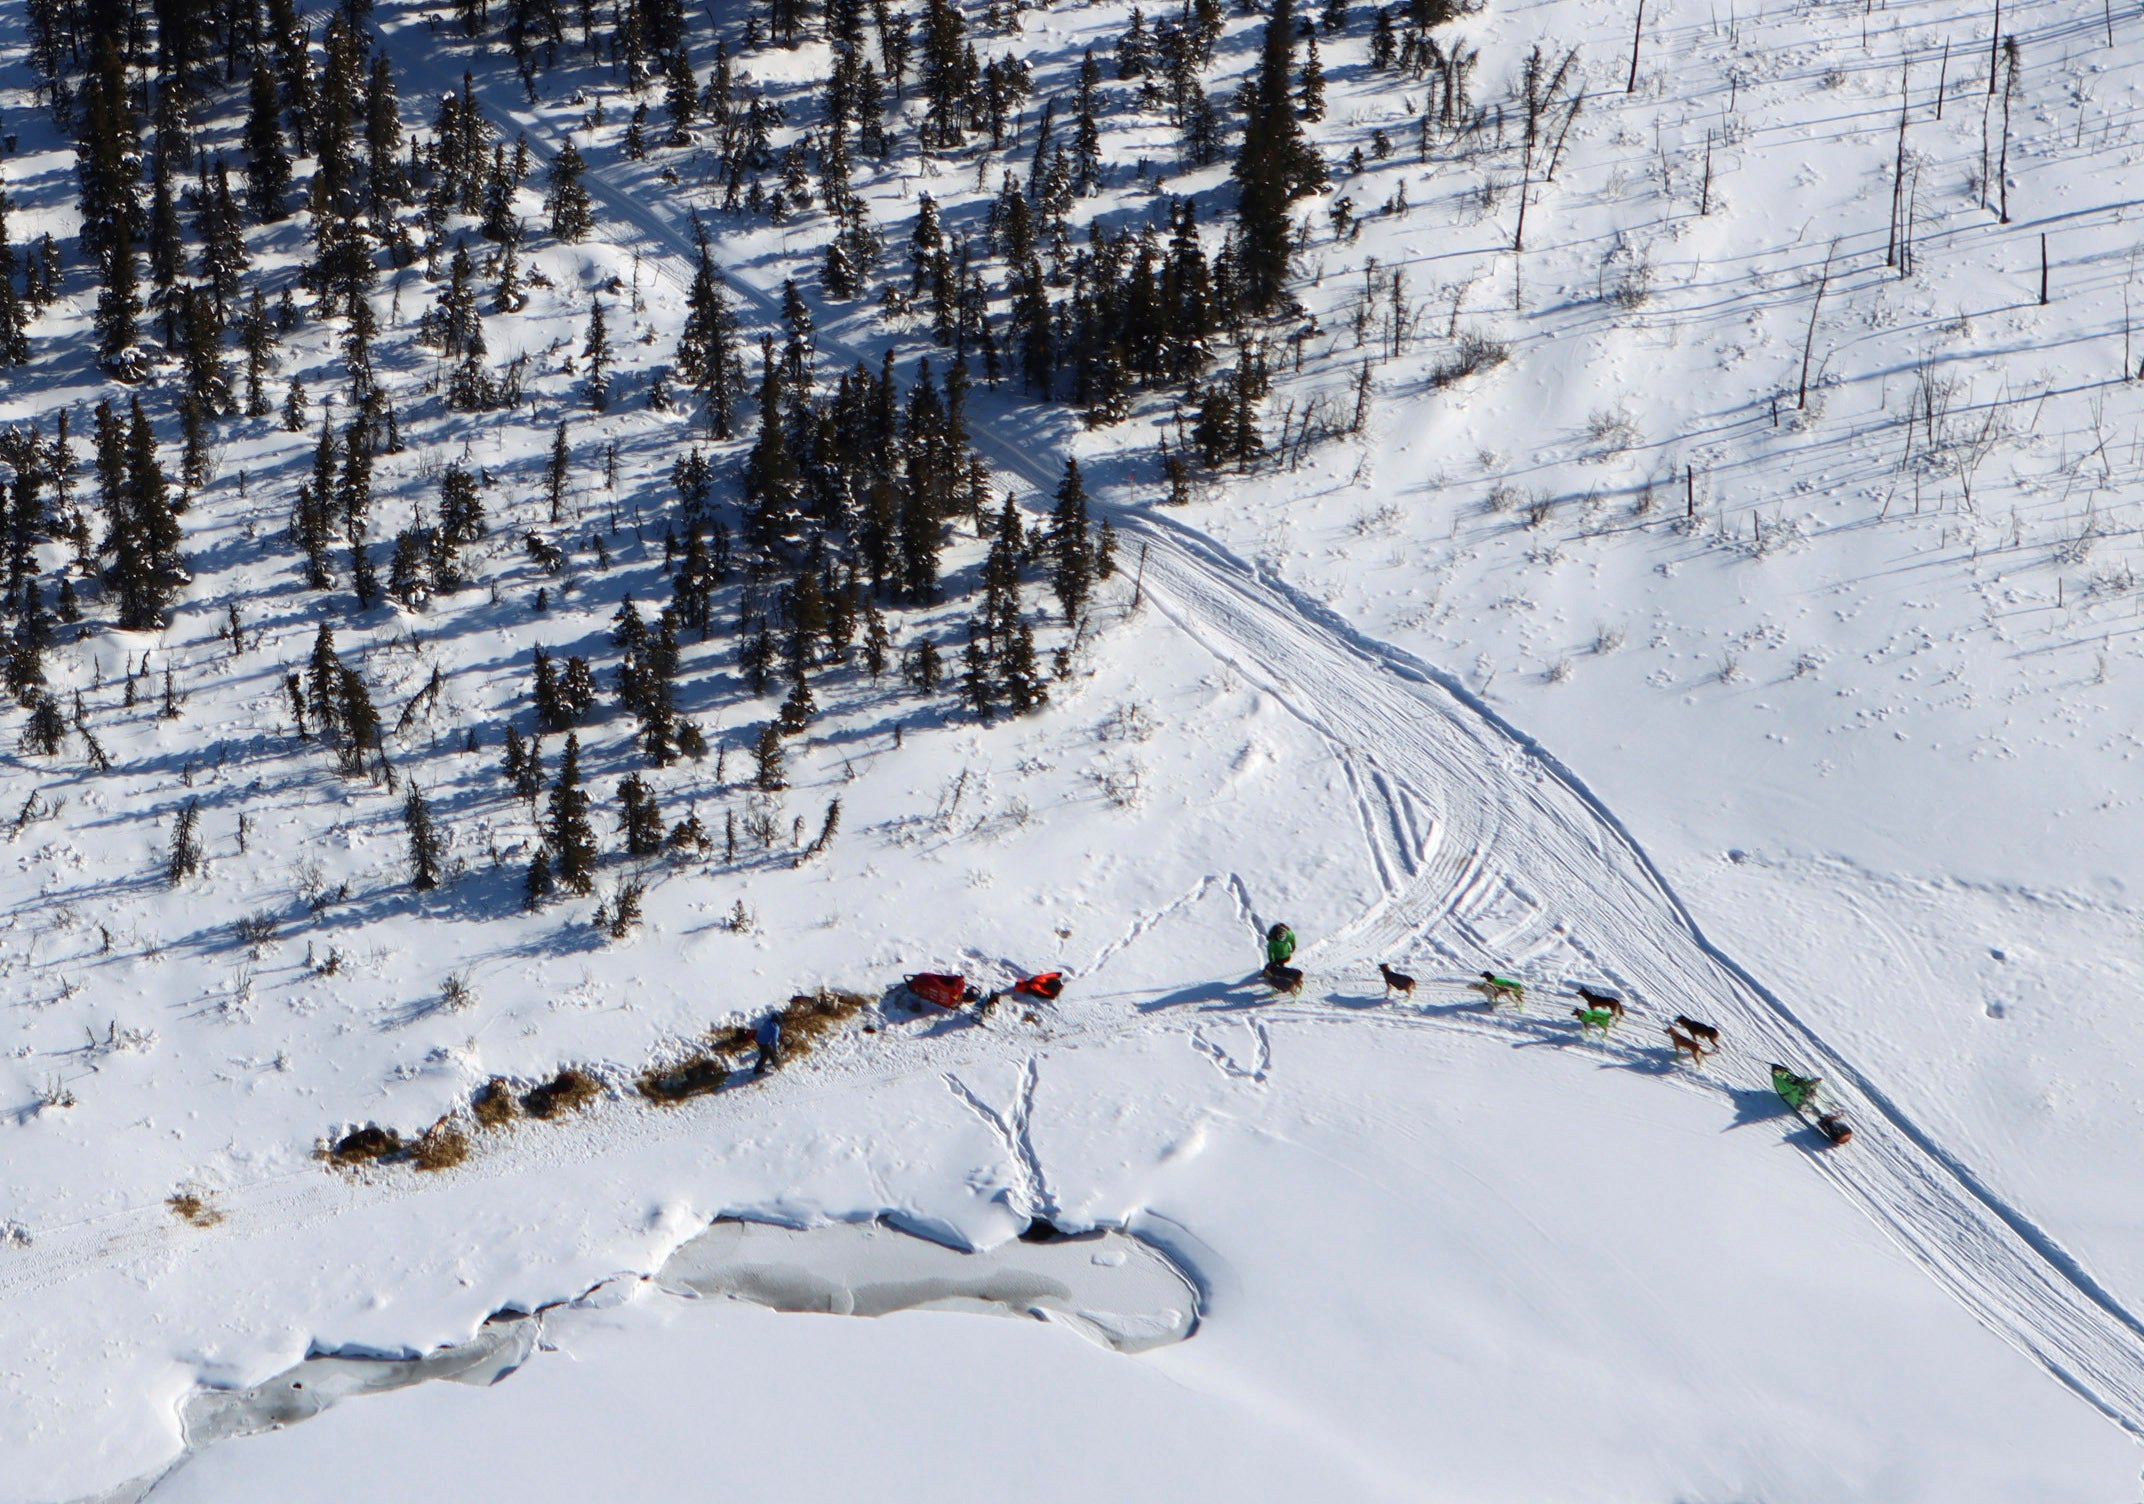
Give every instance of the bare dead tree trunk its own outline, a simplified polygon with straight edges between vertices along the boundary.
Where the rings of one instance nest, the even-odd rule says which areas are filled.
[[[1894,179],[1890,215],[1890,231],[1888,240],[1886,266],[1900,265],[1899,240],[1899,221],[1904,195],[1905,154],[1908,114],[1910,64],[1902,67],[1901,106],[1894,160]]]
[[[1814,335],[1821,303],[1828,285],[1829,275],[1837,243],[1835,239],[1827,253],[1826,262],[1818,282],[1805,335],[1797,397],[1797,410],[1806,410],[1806,398]]]
[[[2002,136],[1998,167],[1999,199],[1999,222],[2006,224],[2010,222],[2007,201],[2007,158],[2010,135],[2011,104],[2017,92],[2020,56],[2016,40],[2013,36],[2004,39],[2004,59],[2007,74],[2002,95]]]

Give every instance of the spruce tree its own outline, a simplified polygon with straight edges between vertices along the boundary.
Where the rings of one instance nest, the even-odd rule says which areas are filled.
[[[308,688],[310,704],[316,721],[324,732],[336,730],[342,726],[341,664],[335,645],[332,629],[325,621],[318,626],[308,668]]]
[[[198,834],[199,798],[190,798],[175,817],[165,869],[166,883],[174,887],[198,872],[202,861],[202,852]]]
[[[524,883],[524,908],[533,912],[555,894],[557,885],[547,848],[539,844],[529,864]]]
[[[498,275],[493,302],[493,311],[503,313],[519,312],[525,305],[527,300],[522,288],[518,264],[517,242],[519,237],[518,221],[513,233],[507,240],[499,256]]]
[[[1291,238],[1289,205],[1298,194],[1312,191],[1325,182],[1325,170],[1299,129],[1292,83],[1292,57],[1296,26],[1292,0],[1274,0],[1266,21],[1259,72],[1249,91],[1248,119],[1234,174],[1240,187],[1238,208],[1242,283],[1249,312],[1272,312],[1282,301],[1289,270]]]
[[[557,695],[561,709],[570,722],[577,723],[585,721],[594,709],[597,696],[596,682],[591,667],[586,659],[577,655],[570,655],[558,677]]]
[[[942,658],[935,642],[928,638],[920,638],[914,646],[904,662],[904,676],[920,693],[927,694],[935,692],[942,678]]]
[[[886,668],[891,639],[882,614],[876,603],[867,597],[864,604],[864,654],[866,671],[874,681],[881,676]]]
[[[769,723],[762,730],[755,744],[755,787],[762,792],[777,792],[787,787],[780,735],[774,723]]]
[[[638,773],[626,776],[617,787],[621,806],[618,823],[624,835],[628,855],[635,858],[644,858],[660,853],[664,839],[664,829],[660,809],[653,793]]]
[[[202,246],[200,259],[201,273],[215,289],[220,313],[227,315],[228,307],[237,299],[250,266],[250,253],[244,240],[242,219],[231,191],[228,169],[219,155],[204,184],[196,223]]]
[[[807,730],[816,707],[801,657],[793,666],[791,688],[777,713],[777,726],[783,735],[798,735]]]
[[[611,356],[603,307],[599,297],[592,300],[583,353],[587,365],[589,403],[594,412],[602,413],[607,409],[610,382],[608,372]]]
[[[465,247],[458,241],[450,264],[448,282],[432,315],[427,321],[426,334],[447,359],[460,359],[485,354],[485,343],[481,316],[477,307],[473,263]]]
[[[486,529],[486,518],[475,480],[464,466],[456,462],[448,465],[441,479],[440,514],[440,532],[449,543],[460,545],[479,541]]]
[[[121,380],[134,380],[135,347],[138,343],[141,305],[138,291],[136,255],[132,233],[125,219],[120,217],[109,229],[109,243],[102,258],[102,285],[93,316],[100,360]]]
[[[16,287],[18,259],[8,234],[7,213],[13,206],[4,191],[0,189],[0,368],[22,365],[29,357],[25,309]]]
[[[962,700],[979,719],[987,722],[992,718],[996,697],[994,666],[981,629],[971,622],[968,639],[963,652],[963,670],[960,688]]]
[[[546,483],[549,505],[549,520],[555,524],[562,520],[564,499],[570,472],[570,452],[568,444],[566,423],[562,422],[557,425],[546,471]]]
[[[505,731],[502,758],[502,770],[509,783],[519,793],[528,768],[528,746],[519,729],[509,722]]]
[[[283,117],[274,86],[274,72],[263,59],[253,66],[253,86],[247,111],[247,204],[257,220],[267,225],[289,215],[289,152],[283,148]]]
[[[403,814],[409,844],[410,886],[417,891],[428,891],[438,886],[443,860],[443,844],[428,803],[413,782],[405,798]]]
[[[576,242],[585,238],[594,228],[592,199],[582,181],[586,163],[569,141],[554,158],[549,177],[549,192],[546,202],[554,237],[562,241]]]
[[[112,558],[105,577],[119,604],[119,626],[125,630],[153,630],[162,626],[186,574],[178,552],[181,530],[157,454],[153,432],[135,397],[119,452],[121,471],[116,487],[107,487],[108,532],[103,550]],[[100,447],[107,435],[100,431]]]
[[[5,656],[4,675],[7,689],[22,705],[33,708],[44,695],[45,677],[44,654],[50,638],[49,619],[38,600],[38,590],[34,579],[27,584],[24,608],[9,639]]]
[[[715,438],[730,438],[744,382],[742,362],[737,350],[737,319],[722,289],[703,241],[688,302],[688,318],[678,338],[677,355],[678,370],[705,401],[708,429]]]
[[[184,245],[167,153],[159,152],[152,175],[152,192],[148,246],[151,276],[159,304],[166,302],[184,267]]]
[[[1076,460],[1069,458],[1056,497],[1046,544],[1051,563],[1051,582],[1067,622],[1074,620],[1091,592],[1095,565],[1084,485]]]
[[[1014,715],[1026,715],[1040,709],[1047,701],[1047,692],[1038,663],[1031,629],[1023,616],[1016,616],[1011,623],[1007,640],[999,650],[997,691]]]
[[[63,744],[69,726],[56,700],[49,692],[38,692],[31,705],[31,712],[23,733],[24,745],[28,750],[48,756],[58,754]],[[91,744],[93,760],[100,755],[93,738]],[[99,764],[100,771],[108,769],[110,763],[106,761]]]
[[[801,473],[791,449],[783,402],[783,367],[773,354],[770,341],[762,341],[763,374],[759,397],[760,423],[758,439],[747,457],[743,485],[751,542],[762,548],[771,548],[786,535],[796,516]]]
[[[596,841],[589,823],[589,802],[585,789],[580,785],[578,736],[569,733],[549,804],[546,833],[548,846],[556,853],[556,875],[563,887],[583,896],[593,891],[597,861]]]
[[[1299,114],[1301,119],[1313,122],[1321,121],[1325,115],[1324,92],[1324,74],[1315,33],[1307,37],[1305,57],[1299,74],[1297,92]]]
[[[341,769],[349,777],[361,776],[365,770],[365,754],[369,751],[382,754],[384,745],[384,724],[360,675],[354,670],[343,667],[340,674],[340,710],[346,741],[341,753]]]
[[[273,326],[266,314],[258,287],[252,291],[241,325],[241,340],[245,355],[246,402],[245,409],[247,417],[260,418],[269,417],[273,410],[267,395],[266,380],[273,360],[276,342]]]
[[[541,730],[555,732],[568,730],[574,721],[561,699],[557,674],[549,653],[540,645],[533,650],[532,675],[533,679],[532,702],[538,725]]]

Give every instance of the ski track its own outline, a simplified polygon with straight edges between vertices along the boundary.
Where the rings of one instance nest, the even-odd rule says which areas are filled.
[[[1567,767],[1446,674],[1355,629],[1324,605],[1174,519],[1122,506],[1110,511],[1126,540],[1147,546],[1145,585],[1169,619],[1334,744],[1343,759],[1388,891],[1371,911],[1305,952],[1323,974],[1428,950],[1461,969],[1520,968],[1543,994],[1579,969],[1546,964],[1561,949],[1660,1009],[1700,1014],[1726,1029],[1743,1089],[1764,1089],[1761,1061],[1775,1058],[1824,1075],[1855,1114],[1854,1146],[1809,1162],[1984,1324],[2133,1435],[2144,1437],[2144,1324],[2049,1234],[1932,1139],[1880,1088],[1708,939],[1634,837]],[[168,1250],[179,1234],[152,1207],[61,1230],[9,1259],[0,1297],[17,1298],[109,1261]],[[457,1173],[424,1185],[300,1173],[233,1193],[226,1232],[318,1223],[382,1195],[449,1193]],[[1037,1072],[1031,1057],[1010,1119],[978,1099],[947,1067],[1003,1058],[987,1030],[969,1030],[955,1046],[919,1047],[911,1069],[868,1073],[878,1081],[934,1069],[1004,1142],[1022,1197],[1038,1208],[1048,1202],[1028,1129]],[[603,220],[650,246],[655,273],[684,291],[695,244],[681,221],[620,191],[592,167],[584,178]],[[1376,1014],[1280,1003],[1267,1018],[1428,1025],[1481,1034],[1569,1039],[1561,1019],[1450,1011]],[[579,1160],[665,1131],[659,1114],[604,1113],[599,1130],[518,1145],[505,1159]],[[462,79],[418,24],[413,46],[395,47],[383,16],[373,21],[413,87],[457,91]],[[1015,445],[977,413],[972,440],[985,457],[1048,493],[1058,477],[1034,456],[1038,435]],[[499,103],[499,79],[479,77],[475,97],[507,135],[525,135],[539,164],[555,153],[543,118]],[[810,1083],[785,1082],[770,1096],[794,1104],[850,1088],[862,1071],[832,1066]],[[774,296],[730,272],[729,285],[771,324],[779,318]],[[1112,1014],[1047,1038],[1125,1034],[1128,1021]],[[822,329],[819,350],[850,362],[861,354]],[[1612,1041],[1583,1047],[1634,1060],[1658,1058]],[[1403,848],[1397,877],[1386,863],[1385,831]],[[1252,908],[1240,878],[1228,884],[1245,910]]]

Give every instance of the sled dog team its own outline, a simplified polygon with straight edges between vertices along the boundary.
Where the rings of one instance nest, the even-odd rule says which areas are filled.
[[[1059,998],[1065,982],[1061,971],[1021,979],[1002,991],[985,993],[958,974],[922,973],[905,978],[906,989],[919,1002],[949,1013],[972,1005],[979,1020],[986,1020],[1003,997],[1049,1002]],[[1838,1108],[1820,1098],[1821,1080],[1773,1063],[1770,1068],[1772,1089],[1795,1114],[1811,1124],[1833,1145],[1845,1144],[1853,1132]],[[1265,962],[1258,977],[1281,994],[1299,995],[1305,979],[1303,971],[1290,965],[1298,943],[1294,931],[1286,923],[1274,923],[1265,934]],[[1627,1006],[1620,997],[1581,986],[1574,988],[1581,1003],[1569,1010],[1584,1036],[1606,1036],[1627,1018]],[[1721,1034],[1717,1027],[1680,1013],[1663,1028],[1678,1059],[1686,1055],[1698,1067],[1721,1049]],[[1485,970],[1468,986],[1482,995],[1491,1011],[1507,1002],[1523,1013],[1527,988],[1522,981]],[[1416,979],[1380,961],[1377,966],[1388,997],[1412,997]]]
[[[1770,1067],[1772,1088],[1797,1115],[1809,1121],[1835,1146],[1849,1142],[1853,1132],[1838,1109],[1819,1100],[1820,1078],[1800,1075],[1776,1063]],[[1291,927],[1277,922],[1266,933],[1266,963],[1260,977],[1278,991],[1292,996],[1300,992],[1305,974],[1289,964],[1298,943]],[[1680,1013],[1663,1028],[1678,1058],[1687,1055],[1695,1067],[1720,1050],[1721,1038],[1718,1028]],[[1580,985],[1575,990],[1581,1003],[1568,1011],[1578,1022],[1582,1035],[1606,1035],[1627,1016],[1623,999]],[[1522,981],[1485,970],[1468,986],[1482,994],[1492,1011],[1507,1001],[1523,1012],[1527,991]],[[1388,996],[1412,997],[1416,979],[1380,961],[1377,966]]]

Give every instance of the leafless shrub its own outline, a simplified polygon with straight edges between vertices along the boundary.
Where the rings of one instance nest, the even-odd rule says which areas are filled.
[[[1097,731],[1098,739],[1107,742],[1119,741],[1137,743],[1146,742],[1156,733],[1157,727],[1152,715],[1143,703],[1134,701],[1118,706],[1101,724]]]
[[[1508,347],[1503,343],[1474,331],[1461,334],[1451,355],[1431,370],[1427,379],[1430,390],[1442,390],[1461,380],[1496,368],[1508,359]]]
[[[1595,409],[1588,419],[1586,429],[1588,438],[1602,455],[1611,455],[1628,450],[1641,442],[1641,435],[1634,420],[1627,411],[1619,408]]]
[[[1484,509],[1491,514],[1504,514],[1520,506],[1526,500],[1526,493],[1517,487],[1506,483],[1500,483],[1491,489],[1484,498]]]
[[[2137,589],[2137,580],[2132,566],[2126,562],[2118,568],[2098,571],[2085,581],[2082,592],[2087,598],[2112,599],[2129,594]]]
[[[465,973],[450,973],[443,981],[440,989],[439,1006],[442,1011],[453,1012],[464,1010],[474,1005],[476,997]]]
[[[748,806],[743,823],[745,834],[763,850],[771,850],[782,833],[781,810],[772,800],[756,799]]]
[[[167,1198],[166,1205],[179,1219],[197,1228],[211,1227],[224,1220],[224,1214],[203,1194],[189,1190],[183,1190]]]
[[[1143,770],[1135,760],[1127,760],[1121,763],[1105,764],[1091,773],[1090,778],[1105,801],[1113,807],[1122,810],[1135,809],[1144,799]]]
[[[232,921],[232,929],[235,937],[248,947],[257,949],[275,939],[279,926],[278,918],[273,911],[263,911]]]
[[[1765,519],[1757,516],[1753,520],[1751,534],[1746,538],[1736,538],[1736,545],[1746,557],[1762,559],[1789,549],[1803,541],[1804,531],[1799,520],[1781,518]]]
[[[1614,262],[1605,269],[1601,284],[1601,300],[1619,310],[1629,312],[1644,307],[1653,296],[1653,270],[1648,260],[1640,257],[1630,257]]]
[[[2099,538],[2096,528],[2088,524],[2075,535],[2058,543],[2052,553],[2052,559],[2058,566],[2075,567],[2084,563],[2091,555]]]
[[[1404,515],[1396,504],[1388,502],[1357,516],[1350,526],[1357,537],[1388,536],[1396,531]]]
[[[1623,646],[1625,640],[1623,632],[1617,627],[1603,627],[1597,634],[1591,646],[1591,652],[1597,656],[1602,656],[1615,652]]]

